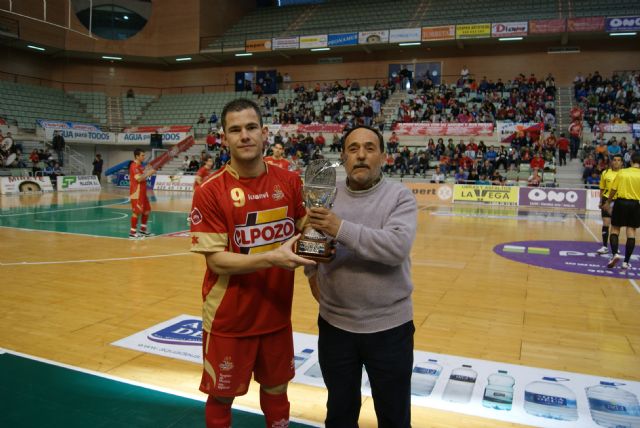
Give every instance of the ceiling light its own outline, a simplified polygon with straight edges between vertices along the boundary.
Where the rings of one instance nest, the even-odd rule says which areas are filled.
[[[179,58],[176,58],[175,61],[178,62],[186,61],[190,61],[193,59],[190,57],[183,57]]]
[[[402,43],[399,43],[399,46],[416,46],[421,45],[421,42],[406,42]]]
[[[251,56],[254,54],[250,53],[236,53],[235,56],[238,57]]]
[[[610,33],[609,35],[614,37],[619,36],[634,36],[638,33],[634,32],[621,32],[617,33]]]
[[[45,49],[44,48],[32,45],[27,45],[27,47],[35,50],[41,51],[45,51]]]
[[[309,50],[311,51],[328,51],[331,49],[328,47],[322,47],[320,48],[313,48]]]
[[[115,60],[122,60],[122,57],[110,56],[102,56],[102,59]]]
[[[498,39],[500,41],[518,41],[523,40],[523,37],[503,37]]]

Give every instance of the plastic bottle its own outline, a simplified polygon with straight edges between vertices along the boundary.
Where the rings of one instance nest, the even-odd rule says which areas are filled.
[[[435,385],[442,371],[442,365],[437,364],[437,360],[429,359],[428,362],[424,362],[416,364],[412,372],[411,385],[411,391],[412,395],[421,396],[430,396]]]
[[[444,400],[461,403],[466,403],[470,401],[477,377],[477,373],[472,369],[470,365],[463,365],[462,367],[453,370],[450,376],[442,397]]]
[[[294,365],[296,370],[302,365],[306,362],[313,352],[314,352],[313,349],[305,348],[300,352],[294,355]]]
[[[592,386],[585,389],[589,404],[591,415],[594,421],[599,425],[611,428],[640,428],[640,404],[636,395],[624,389],[617,387],[623,383],[607,382],[601,381],[599,385]]]
[[[526,412],[535,416],[551,419],[570,421],[574,421],[578,419],[576,396],[574,392],[567,387],[557,382],[566,381],[570,379],[554,377],[543,377],[541,381],[535,381],[529,384],[525,387],[524,408]]]
[[[502,370],[498,370],[498,372],[491,374],[488,378],[488,382],[483,395],[483,406],[499,410],[512,410],[513,394],[513,388],[515,381],[513,377],[507,374],[507,371]]]

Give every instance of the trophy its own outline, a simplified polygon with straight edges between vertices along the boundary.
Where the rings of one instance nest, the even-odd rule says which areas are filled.
[[[333,162],[325,160],[314,160],[308,165],[305,172],[305,182],[303,188],[303,197],[307,208],[318,207],[330,208],[336,196],[336,172],[335,167],[339,165],[339,162]],[[296,243],[296,254],[302,257],[320,262],[329,262],[333,257],[331,240],[323,233],[312,228],[308,228],[300,239]]]

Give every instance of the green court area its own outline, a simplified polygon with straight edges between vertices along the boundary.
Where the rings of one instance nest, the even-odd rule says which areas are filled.
[[[112,427],[187,428],[204,427],[204,403],[199,401],[146,388],[10,354],[0,354],[0,400],[3,409],[0,413],[0,427],[88,428]],[[251,428],[265,426],[263,415],[233,409],[233,428]],[[291,422],[289,427],[296,428],[311,427],[304,424]]]
[[[71,233],[98,236],[127,238],[129,233],[131,213],[129,202],[125,199],[116,199],[112,200],[77,202],[70,203],[7,208],[0,211],[0,226],[24,229]],[[174,212],[152,211],[149,218],[149,230],[157,235],[187,230],[189,226],[187,222],[187,213]]]

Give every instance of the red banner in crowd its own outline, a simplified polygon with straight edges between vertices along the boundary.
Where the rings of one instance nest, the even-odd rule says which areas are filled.
[[[140,126],[125,128],[123,132],[128,133],[187,133],[192,130],[192,126],[188,125],[173,125],[171,126]]]
[[[267,124],[269,131],[275,133],[279,132],[284,133],[341,133],[344,128],[343,124],[326,123],[324,124]]]
[[[540,122],[541,123],[524,123],[520,124],[516,123],[504,128],[500,133],[501,139],[501,143],[505,143],[510,144],[515,137],[519,136],[523,136],[527,133],[529,133],[533,141],[537,141],[540,137],[540,133],[544,130],[544,123]],[[509,130],[512,133],[508,133]]]
[[[393,129],[398,135],[421,136],[489,136],[493,135],[494,129],[494,124],[490,123],[397,123]]]
[[[566,32],[566,19],[549,19],[547,20],[533,20],[529,21],[529,33],[532,34],[559,33]]]
[[[0,118],[0,126],[8,125],[6,124],[8,123],[4,120],[6,119]]]
[[[185,151],[195,144],[195,140],[191,135],[175,145],[169,150],[158,157],[149,162],[152,167],[157,170],[181,153]]]
[[[583,32],[604,31],[605,25],[605,17],[583,17],[579,18],[568,18],[568,32]]]

